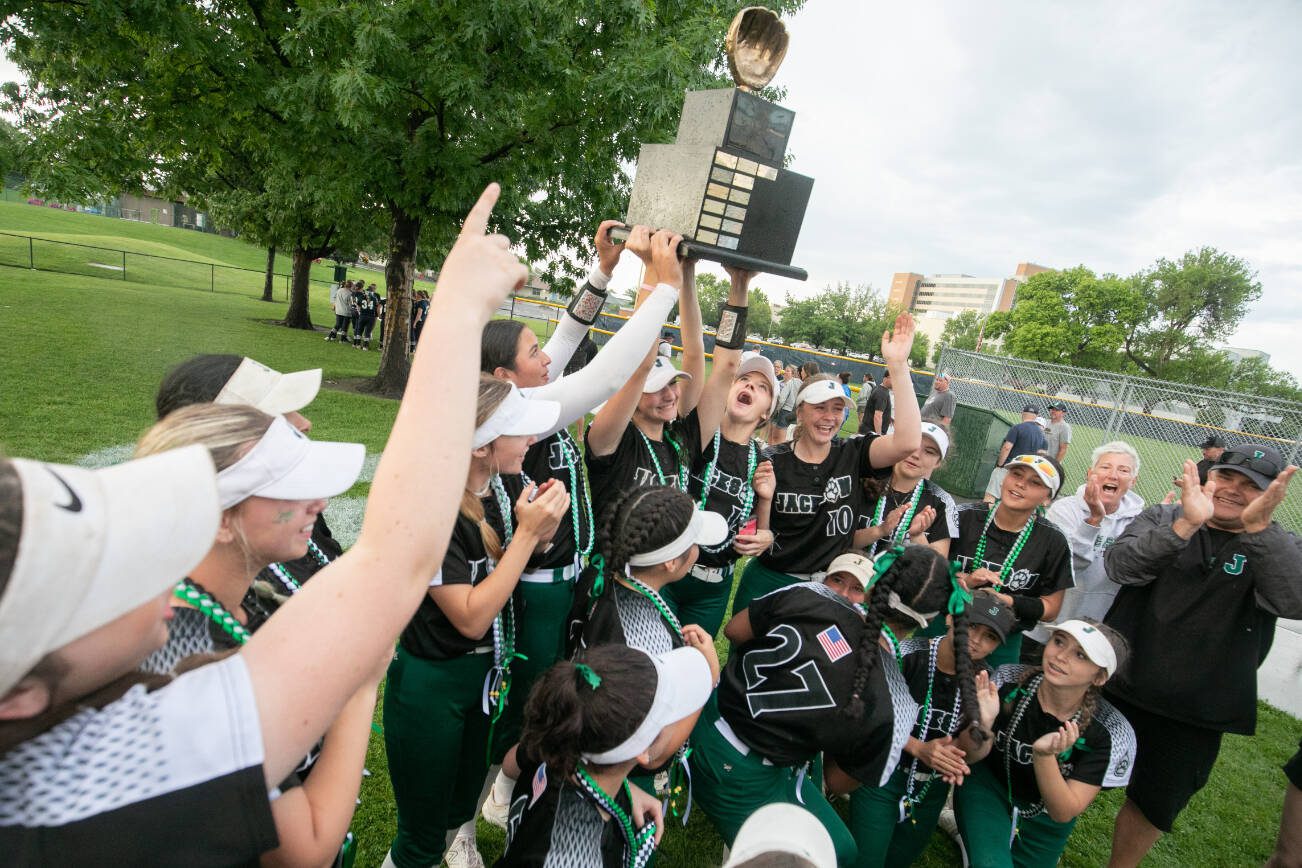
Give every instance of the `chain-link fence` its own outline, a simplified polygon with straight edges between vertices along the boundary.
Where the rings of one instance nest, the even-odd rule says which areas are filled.
[[[951,388],[960,404],[1000,412],[1011,422],[1018,421],[1022,408],[1029,404],[1043,409],[1048,402],[1063,403],[1074,434],[1064,462],[1070,489],[1082,482],[1095,446],[1118,439],[1132,444],[1142,459],[1136,490],[1150,503],[1159,502],[1171,487],[1171,479],[1186,458],[1201,459],[1199,445],[1211,435],[1220,435],[1228,446],[1260,442],[1276,448],[1289,463],[1297,464],[1302,454],[1302,403],[1058,365],[975,353],[945,347],[937,369],[951,374]],[[1302,531],[1302,486],[1294,485],[1275,517],[1291,530]]]
[[[265,278],[265,271],[194,260],[140,253],[121,249],[96,246],[4,232],[0,232],[0,266],[5,266],[121,280],[133,283],[262,297]],[[277,300],[286,302],[289,298],[291,275],[287,273],[274,274],[273,290]],[[313,277],[308,281],[316,287],[330,287],[330,280]],[[325,275],[325,266],[314,266]]]
[[[844,371],[851,374],[851,387],[856,393],[867,375],[875,382],[880,382],[886,366],[872,359],[840,356],[826,352],[747,338],[744,350],[759,352],[773,361],[789,365],[801,365],[807,362],[815,362],[823,373],[838,374]],[[536,320],[544,337],[549,336],[565,309],[566,305],[539,298],[512,296],[499,307],[499,316],[515,319]],[[606,310],[599,315],[592,329],[594,342],[601,346],[629,319],[626,315]],[[915,391],[920,397],[929,394],[934,376],[932,372],[914,369],[912,375]],[[681,348],[680,325],[666,322],[661,328],[676,348]],[[713,352],[714,333],[706,328],[703,338],[707,359]]]

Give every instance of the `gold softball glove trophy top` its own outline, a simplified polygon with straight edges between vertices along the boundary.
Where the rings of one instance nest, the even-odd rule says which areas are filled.
[[[762,7],[746,7],[732,20],[725,42],[729,68],[737,87],[687,92],[675,143],[642,145],[625,223],[671,229],[684,235],[682,254],[748,269],[804,280],[808,273],[791,263],[814,179],[783,168],[794,113],[755,94],[771,80],[785,56],[790,38],[776,13]]]

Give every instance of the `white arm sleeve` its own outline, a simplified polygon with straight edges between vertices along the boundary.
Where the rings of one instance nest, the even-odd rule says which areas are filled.
[[[560,402],[562,409],[554,427],[544,434],[538,435],[540,440],[567,426],[616,393],[632,376],[658,338],[661,328],[678,299],[678,290],[662,282],[645,300],[641,306],[604,346],[590,364],[574,374],[526,391],[529,397]]]
[[[561,378],[575,351],[588,331],[588,327],[570,316],[567,309],[561,316],[556,329],[548,340],[542,351],[550,358],[548,372],[550,380],[557,380]],[[586,281],[595,289],[601,291],[605,290],[611,278],[594,266]],[[582,293],[585,284],[580,284],[576,291]]]

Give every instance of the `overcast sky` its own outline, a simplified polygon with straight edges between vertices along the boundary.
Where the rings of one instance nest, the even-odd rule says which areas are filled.
[[[1034,2],[859,3],[813,0],[788,23],[792,48],[774,82],[789,90],[784,104],[795,111],[791,168],[816,179],[794,263],[810,271],[807,285],[765,276],[758,285],[801,295],[837,281],[866,282],[885,292],[895,271],[1007,276],[1020,261],[1125,274],[1206,244],[1247,259],[1259,271],[1263,298],[1228,344],[1267,350],[1276,364],[1302,379],[1302,123],[1302,4],[1294,2],[1210,3],[1145,1],[1074,4]]]

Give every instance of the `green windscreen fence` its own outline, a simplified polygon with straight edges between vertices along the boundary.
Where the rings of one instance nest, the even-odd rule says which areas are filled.
[[[950,426],[952,444],[943,464],[932,476],[933,480],[951,494],[967,498],[980,499],[998,456],[1000,445],[1007,433],[1010,423],[998,413],[990,410],[958,404]]]

